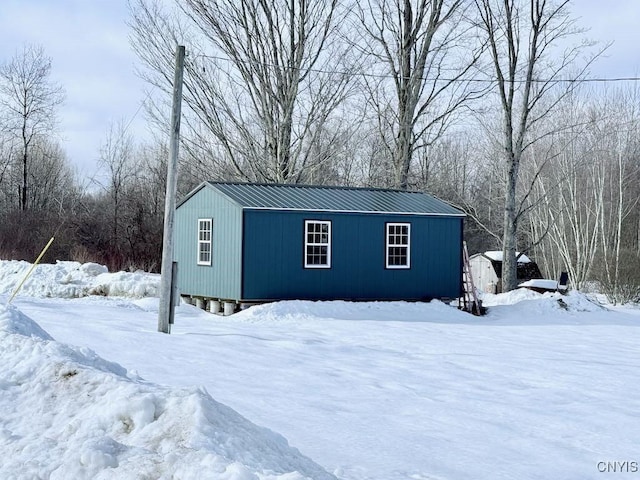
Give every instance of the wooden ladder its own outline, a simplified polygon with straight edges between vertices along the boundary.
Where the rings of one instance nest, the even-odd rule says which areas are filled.
[[[475,315],[480,316],[484,314],[484,311],[478,298],[471,271],[468,251],[466,241],[463,244],[463,270],[462,274],[463,282],[463,293],[462,300],[463,304],[458,306],[459,308]]]

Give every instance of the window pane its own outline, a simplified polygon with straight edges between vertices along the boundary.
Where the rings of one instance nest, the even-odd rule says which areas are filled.
[[[306,261],[307,265],[328,265],[328,248],[325,246],[312,245],[308,245],[306,251]]]
[[[203,264],[211,265],[212,235],[212,220],[200,219],[198,221],[198,263]]]
[[[330,234],[331,226],[329,221],[305,221],[305,266],[315,266],[320,267],[324,266],[329,267],[330,252],[329,250],[331,241]]]
[[[386,264],[390,267],[409,267],[410,224],[386,224],[387,235],[386,242],[387,248],[386,255],[387,253]]]

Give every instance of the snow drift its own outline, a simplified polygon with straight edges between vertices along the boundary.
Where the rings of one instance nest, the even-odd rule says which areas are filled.
[[[0,420],[1,478],[94,479],[170,479],[273,480],[330,479],[334,477],[290,446],[283,437],[251,423],[231,409],[215,401],[202,389],[183,389],[164,387],[145,382],[117,364],[103,360],[90,349],[72,347],[56,342],[39,326],[15,308],[0,306],[0,404],[3,414]]]
[[[107,267],[94,263],[83,263],[68,261],[58,261],[54,264],[38,264],[20,290],[20,295],[39,297],[64,298],[78,298],[91,295],[131,297],[138,298],[152,296],[157,296],[160,279],[159,274],[151,274],[140,271],[134,272],[121,272],[109,273]],[[0,293],[11,295],[22,280],[32,265],[26,261],[0,260]]]

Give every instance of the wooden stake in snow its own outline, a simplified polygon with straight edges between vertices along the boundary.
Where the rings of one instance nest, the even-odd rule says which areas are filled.
[[[17,294],[34,269],[38,264],[54,240],[54,237],[52,237],[45,246],[25,276],[19,284],[15,290],[6,305],[9,305]]]

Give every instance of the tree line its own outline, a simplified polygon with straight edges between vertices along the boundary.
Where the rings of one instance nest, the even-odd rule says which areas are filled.
[[[0,232],[0,253],[28,258],[53,228],[61,237],[55,257],[93,259],[115,268],[159,268],[167,139],[176,43],[186,45],[179,192],[183,195],[204,179],[381,187],[427,191],[457,206],[468,214],[464,235],[472,252],[498,248],[505,252],[504,289],[515,287],[515,251],[523,251],[535,258],[551,279],[566,269],[575,287],[586,288],[595,282],[616,301],[638,299],[640,283],[640,216],[638,212],[637,95],[635,83],[609,85],[589,82],[589,69],[601,51],[586,40],[571,14],[571,2],[546,0],[237,0],[130,0],[131,45],[138,55],[140,73],[150,88],[145,110],[159,140],[139,143],[119,124],[113,124],[99,148],[101,165],[109,180],[98,188],[83,187],[73,174],[55,137],[54,114],[63,99],[62,89],[50,81],[51,64],[42,50],[31,46],[1,65],[0,92],[1,137],[0,207],[5,220]],[[23,82],[31,91],[34,109],[26,108]],[[40,83],[28,82],[31,70]]]
[[[100,164],[109,179],[100,185],[78,177],[69,162],[58,138],[58,114],[65,97],[64,88],[52,80],[52,63],[41,46],[26,45],[11,58],[0,63],[0,257],[7,259],[23,259],[33,261],[50,238],[54,236],[55,240],[43,261],[67,260],[94,261],[108,265],[112,269],[142,268],[155,271],[160,254],[164,198],[162,162],[166,156],[163,145],[134,145],[134,140],[121,123],[114,125],[105,135],[104,143],[96,147],[100,154]]]

